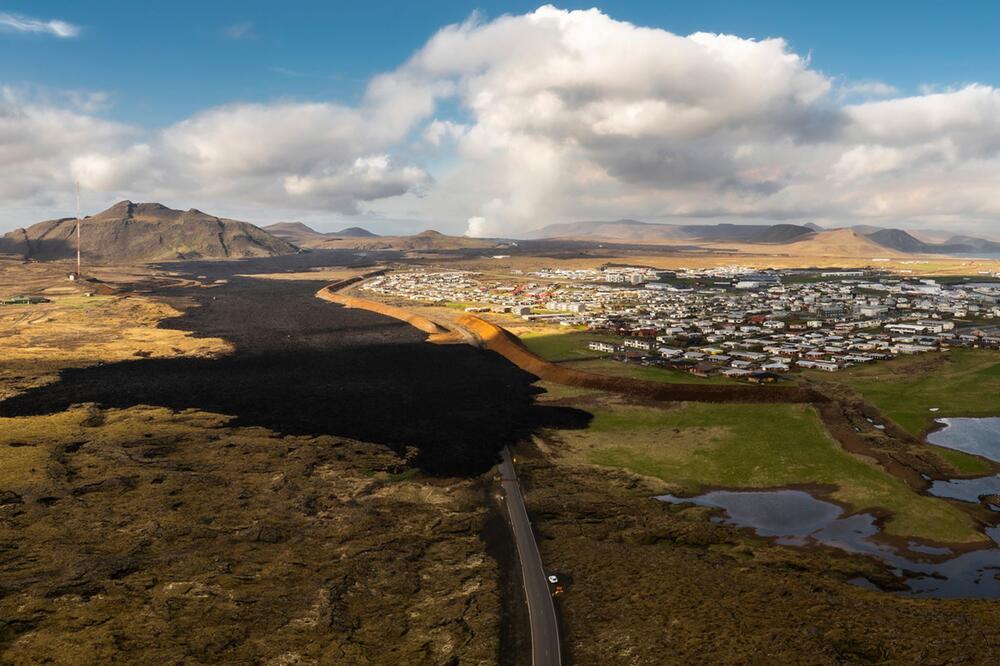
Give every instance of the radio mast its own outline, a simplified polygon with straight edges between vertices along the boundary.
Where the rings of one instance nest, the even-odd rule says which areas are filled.
[[[77,265],[76,276],[78,280],[81,276],[81,237],[80,200],[80,194],[79,181],[75,181],[76,205],[76,230],[77,252]]]

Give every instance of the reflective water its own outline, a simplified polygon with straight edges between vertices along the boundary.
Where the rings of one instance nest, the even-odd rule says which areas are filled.
[[[905,576],[911,594],[936,597],[979,597],[1000,598],[1000,581],[995,577],[1000,571],[1000,547],[962,554],[942,562],[923,562],[901,556],[896,548],[873,539],[880,532],[873,515],[864,513],[847,516],[842,508],[833,503],[818,499],[804,491],[783,489],[771,491],[714,491],[689,499],[664,494],[656,499],[673,504],[690,503],[722,509],[726,515],[714,519],[725,524],[751,528],[761,536],[773,537],[778,543],[803,546],[821,544],[849,552],[871,555],[885,562],[900,576]],[[915,543],[910,544],[911,550],[937,556],[948,555],[951,551]],[[1000,528],[991,528],[986,533],[997,543],[1000,538]]]
[[[939,419],[946,427],[930,434],[927,440],[939,446],[978,455],[991,460],[1000,462],[1000,418],[955,418]],[[932,495],[971,502],[978,502],[980,497],[1000,493],[1000,475],[969,479],[940,480],[933,482],[928,491]]]
[[[946,426],[928,435],[928,441],[936,445],[961,451],[984,457],[994,461],[1000,462],[1000,417],[988,418],[946,418],[938,420]]]

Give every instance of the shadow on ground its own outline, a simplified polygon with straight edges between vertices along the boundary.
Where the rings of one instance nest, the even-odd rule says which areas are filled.
[[[535,405],[535,377],[518,369],[497,354],[465,346],[438,346],[424,343],[425,335],[400,322],[365,311],[347,309],[312,297],[322,282],[280,281],[234,277],[253,268],[266,273],[281,267],[278,258],[271,261],[208,263],[190,266],[192,275],[206,274],[206,280],[225,278],[230,282],[208,289],[197,288],[161,292],[169,298],[194,298],[198,306],[162,325],[234,342],[237,352],[222,359],[145,359],[63,371],[59,382],[33,390],[0,403],[0,416],[37,415],[61,411],[73,404],[91,402],[116,409],[143,404],[164,406],[176,410],[195,408],[237,417],[233,425],[265,427],[280,433],[298,435],[338,435],[387,445],[402,454],[410,445],[420,449],[413,463],[429,474],[464,475],[484,473],[497,461],[499,449],[526,437],[539,427],[586,427],[591,415],[579,410]],[[331,264],[333,258],[313,258]]]

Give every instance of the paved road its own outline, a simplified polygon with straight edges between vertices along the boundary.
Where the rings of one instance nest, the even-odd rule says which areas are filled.
[[[560,666],[561,660],[559,634],[555,608],[542,561],[527,513],[509,449],[505,447],[502,452],[502,461],[499,467],[505,502],[513,532],[520,561],[530,624],[533,666]]]

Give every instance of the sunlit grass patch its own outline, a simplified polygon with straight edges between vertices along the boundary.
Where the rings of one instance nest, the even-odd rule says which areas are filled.
[[[620,468],[669,483],[686,493],[697,493],[707,487],[760,488],[805,485],[835,486],[832,497],[858,511],[885,509],[893,514],[884,527],[889,534],[948,542],[983,541],[970,516],[946,501],[919,494],[881,468],[848,453],[828,435],[813,408],[803,405],[748,405],[688,403],[673,409],[617,404],[590,410],[595,416],[588,430],[563,432],[572,449],[567,457],[578,462]]]
[[[943,356],[921,355],[849,370],[834,378],[851,386],[907,431],[918,436],[931,426],[935,418],[946,416],[963,416],[968,417],[1000,415],[1000,353],[986,350],[955,349]]]

